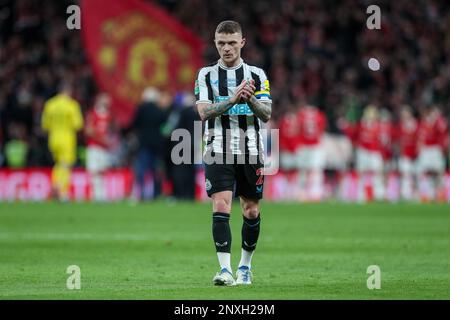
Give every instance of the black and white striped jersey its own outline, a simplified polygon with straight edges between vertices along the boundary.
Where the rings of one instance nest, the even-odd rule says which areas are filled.
[[[209,119],[205,125],[204,139],[206,147],[204,151],[212,151],[216,153],[260,155],[264,152],[263,142],[260,131],[261,123],[246,103],[242,102],[235,105],[225,113],[213,119]],[[232,96],[236,88],[244,79],[248,80],[253,79],[255,82],[255,96],[262,101],[266,101],[271,103],[270,88],[269,82],[264,71],[257,67],[248,65],[241,59],[239,65],[235,67],[229,68],[222,64],[220,59],[216,64],[200,69],[195,86],[195,92],[197,103],[215,103],[226,100]]]

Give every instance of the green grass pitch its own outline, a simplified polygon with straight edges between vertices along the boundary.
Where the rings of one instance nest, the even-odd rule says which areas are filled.
[[[51,203],[0,203],[0,299],[292,299],[450,299],[450,205],[431,205],[374,203],[367,205],[327,203],[321,204],[263,203],[260,241],[253,259],[254,285],[247,287],[214,287],[211,280],[218,267],[211,235],[211,204],[185,203],[170,204],[161,201],[131,206],[127,202],[110,204],[72,203],[67,204]],[[234,204],[231,222],[233,232],[232,265],[235,270],[240,254],[240,230],[242,221],[239,206]],[[81,268],[81,290],[66,289],[67,268],[71,264]],[[367,289],[367,267],[376,264],[381,268],[381,290]]]

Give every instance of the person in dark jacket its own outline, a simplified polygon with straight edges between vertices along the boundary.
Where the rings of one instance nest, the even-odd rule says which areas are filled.
[[[196,172],[196,167],[194,164],[194,153],[202,150],[195,150],[194,137],[194,127],[195,121],[201,121],[198,112],[194,109],[195,103],[195,97],[189,93],[181,93],[176,96],[174,106],[172,109],[165,126],[165,134],[170,141],[170,135],[174,129],[186,129],[190,134],[190,139],[191,151],[189,163],[174,164],[171,160],[171,179],[173,183],[173,195],[176,199],[185,200],[195,200]],[[169,153],[178,142],[169,141],[170,146]],[[179,155],[183,158],[183,153]]]
[[[134,132],[137,138],[138,144],[138,149],[134,164],[135,183],[138,188],[138,200],[148,200],[157,197],[161,192],[161,176],[156,169],[161,166],[165,148],[166,141],[161,132],[161,129],[167,118],[167,112],[165,108],[166,104],[160,102],[162,95],[156,88],[148,88],[144,91],[142,102],[137,108],[131,124],[131,128]],[[146,190],[146,178],[148,174],[151,176],[152,182],[150,190]]]

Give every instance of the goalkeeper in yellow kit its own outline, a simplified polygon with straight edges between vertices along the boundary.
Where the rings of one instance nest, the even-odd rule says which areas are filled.
[[[48,145],[55,164],[52,171],[52,181],[53,191],[59,199],[64,201],[68,199],[68,195],[71,171],[71,169],[76,159],[77,133],[83,126],[83,119],[78,102],[71,97],[72,90],[69,84],[64,84],[61,89],[59,94],[51,98],[45,103],[42,118],[42,129],[48,132]]]

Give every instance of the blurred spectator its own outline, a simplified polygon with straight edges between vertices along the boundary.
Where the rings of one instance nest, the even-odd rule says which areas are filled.
[[[301,199],[305,199],[311,201],[318,201],[322,199],[324,188],[325,151],[322,142],[323,135],[327,125],[325,115],[317,107],[310,105],[302,105],[297,115],[297,124],[299,128],[299,146],[296,158],[297,158],[299,171],[299,183],[301,195]]]
[[[86,168],[90,174],[92,183],[93,199],[103,201],[106,199],[105,190],[101,174],[105,172],[111,165],[110,149],[112,145],[111,129],[112,123],[112,116],[110,112],[111,99],[107,93],[100,93],[97,97],[93,108],[87,113],[85,131],[87,143]]]
[[[415,118],[410,107],[408,105],[404,105],[400,111],[400,121],[397,129],[396,138],[399,149],[399,157],[398,166],[401,177],[401,195],[403,199],[408,200],[414,199],[413,198],[415,187],[415,164],[417,155],[418,127],[418,122]]]
[[[280,166],[283,171],[287,172],[299,169],[298,164],[297,157],[298,149],[300,145],[300,135],[298,123],[298,119],[296,111],[292,106],[287,111],[281,118],[278,125],[279,126],[280,152]]]
[[[379,135],[380,143],[380,147],[382,151],[384,166],[384,171],[391,171],[395,169],[395,165],[393,161],[393,155],[394,135],[394,131],[391,113],[386,108],[382,108],[379,114],[380,122],[379,120],[380,132],[380,137]]]
[[[48,146],[53,158],[54,164],[52,172],[52,182],[53,192],[57,199],[63,201],[68,200],[71,174],[71,170],[77,158],[77,132],[82,129],[84,123],[78,102],[71,97],[72,93],[72,86],[67,83],[63,83],[58,94],[50,99],[45,103],[41,125],[42,129],[48,133]]]
[[[164,131],[166,136],[169,138],[173,130],[182,129],[186,130],[190,135],[190,155],[188,156],[189,162],[175,165],[172,160],[170,161],[171,165],[171,179],[173,182],[173,196],[178,199],[189,200],[194,200],[195,196],[196,174],[196,166],[194,164],[195,153],[200,151],[195,149],[195,145],[194,126],[196,121],[201,121],[197,111],[194,107],[195,103],[195,97],[190,93],[182,93],[177,96],[175,100],[174,107],[169,116]],[[169,152],[171,151],[173,146],[178,142],[171,142],[170,145]],[[183,151],[179,155],[181,158],[185,157]]]
[[[448,125],[446,120],[441,114],[440,110],[435,104],[425,108],[420,121],[418,135],[418,149],[419,153],[417,161],[417,165],[418,177],[425,187],[423,188],[425,192],[421,192],[429,201],[443,196],[443,185],[442,181],[445,170],[445,154],[448,147]],[[433,175],[433,183],[429,183],[429,175]]]
[[[374,105],[368,105],[364,110],[361,120],[355,124],[344,123],[342,128],[353,142],[355,149],[355,160],[356,170],[359,174],[358,197],[360,201],[372,200],[373,198],[380,200],[384,200],[384,186],[383,171],[384,167],[382,143],[380,138],[381,134],[379,115],[378,108]],[[373,190],[365,188],[370,185],[367,181],[373,177]]]
[[[131,127],[136,135],[138,143],[138,149],[134,165],[135,178],[138,191],[138,200],[146,200],[155,198],[161,193],[162,183],[161,173],[157,169],[161,167],[164,156],[165,148],[165,139],[162,134],[162,128],[167,118],[167,109],[170,105],[170,101],[165,93],[164,95],[155,88],[148,88],[143,92],[142,99],[142,103],[137,107]],[[147,174],[151,174],[152,184],[151,190],[147,191],[145,187]]]
[[[25,128],[23,124],[14,122],[9,125],[9,130],[11,139],[6,143],[4,147],[5,153],[6,163],[8,167],[17,169],[26,167],[29,148],[27,143],[25,139]]]

